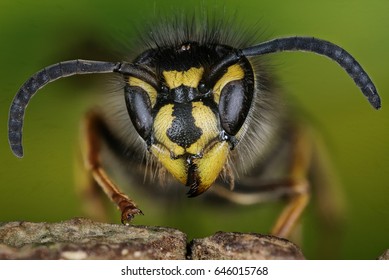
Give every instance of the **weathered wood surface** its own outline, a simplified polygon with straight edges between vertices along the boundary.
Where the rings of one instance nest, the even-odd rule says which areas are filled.
[[[188,241],[185,233],[171,228],[140,226],[125,226],[117,224],[109,224],[96,222],[82,218],[76,218],[64,222],[54,223],[10,222],[0,224],[0,259],[304,259],[303,255],[298,247],[289,241],[272,236],[246,233],[237,233],[219,232],[209,237]]]

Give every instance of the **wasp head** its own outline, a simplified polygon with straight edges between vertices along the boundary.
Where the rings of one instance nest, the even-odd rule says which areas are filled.
[[[230,151],[239,141],[241,128],[249,113],[252,104],[254,88],[254,77],[252,68],[249,62],[245,57],[229,60],[224,59],[235,52],[233,48],[223,45],[201,45],[195,42],[187,42],[174,47],[161,48],[148,50],[139,56],[133,63],[139,71],[133,71],[134,75],[126,76],[125,97],[127,108],[133,124],[139,134],[147,142],[148,149],[157,160],[179,181],[190,188],[188,196],[195,196],[204,192],[212,185],[226,165]]]

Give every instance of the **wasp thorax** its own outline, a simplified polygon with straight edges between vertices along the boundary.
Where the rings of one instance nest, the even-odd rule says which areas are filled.
[[[211,186],[225,166],[231,146],[230,139],[238,135],[251,107],[254,89],[254,77],[250,62],[244,57],[240,57],[225,64],[224,58],[235,51],[231,47],[220,45],[203,46],[193,42],[188,42],[177,47],[148,50],[135,60],[134,65],[140,68],[135,76],[126,77],[127,81],[125,92],[127,107],[132,123],[141,137],[146,141],[150,151],[156,158],[177,180],[190,187],[189,195],[194,196],[203,192]]]

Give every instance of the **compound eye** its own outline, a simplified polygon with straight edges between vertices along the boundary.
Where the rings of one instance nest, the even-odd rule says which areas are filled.
[[[125,99],[128,112],[132,122],[136,130],[141,137],[146,141],[147,141],[150,136],[152,128],[153,123],[152,110],[152,105],[148,94],[143,88],[136,86],[131,86],[127,85],[125,88]]]
[[[245,85],[245,79],[228,82],[223,88],[220,95],[219,107],[220,119],[222,128],[230,135],[236,135],[242,126],[248,115],[251,105],[253,97],[253,92],[247,89]]]

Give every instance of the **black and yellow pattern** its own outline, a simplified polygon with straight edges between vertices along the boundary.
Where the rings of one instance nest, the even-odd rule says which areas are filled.
[[[190,188],[189,195],[195,196],[207,190],[214,182],[225,167],[229,156],[230,149],[234,147],[238,141],[235,136],[242,126],[251,108],[254,89],[254,77],[251,65],[247,59],[239,59],[231,65],[216,71],[212,69],[224,55],[232,50],[232,47],[220,45],[202,45],[198,42],[183,42],[177,45],[155,50],[148,50],[139,57],[150,62],[141,66],[150,69],[159,88],[155,88],[150,84],[138,77],[129,76],[126,91],[129,113],[133,122],[139,133],[146,141],[152,154],[176,179]],[[211,82],[206,80],[213,70],[217,79]],[[204,90],[204,85],[207,81],[208,90]],[[151,123],[147,128],[140,124]]]

